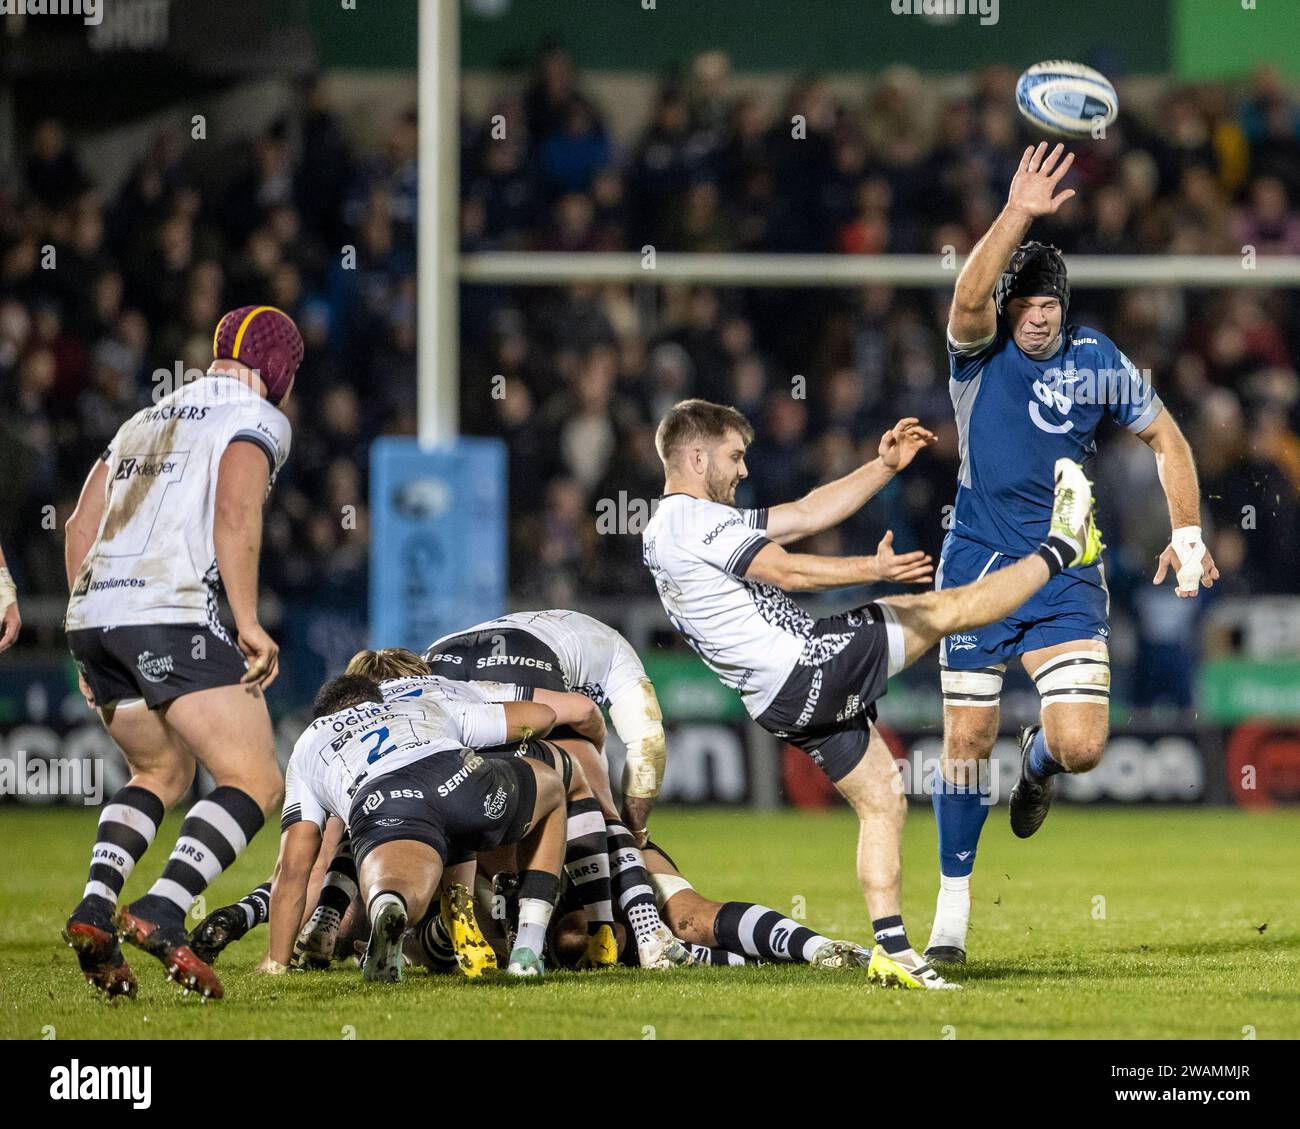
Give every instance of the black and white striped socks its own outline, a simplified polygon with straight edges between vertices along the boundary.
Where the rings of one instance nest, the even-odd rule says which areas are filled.
[[[83,903],[89,898],[102,899],[108,904],[110,914],[115,907],[125,882],[153,840],[165,813],[162,799],[146,789],[131,784],[119,791],[101,811],[88,880],[83,892]]]
[[[246,895],[236,904],[244,912],[248,928],[251,929],[266,922],[269,917],[270,896],[272,883],[268,879]]]
[[[183,822],[178,839],[160,878],[150,888],[147,899],[135,904],[142,913],[171,919],[169,924],[181,924],[195,898],[224,870],[231,866],[264,822],[263,814],[253,798],[238,788],[221,785],[193,806]]]
[[[692,957],[695,964],[718,966],[742,966],[752,963],[751,959],[739,953],[731,952],[722,948],[710,947],[686,942],[682,942]]]
[[[326,917],[332,918],[332,928],[336,929],[358,893],[357,873],[349,838],[344,836],[329,866],[322,888],[318,905],[313,912],[308,928],[313,929]]]
[[[726,950],[769,961],[807,963],[818,948],[828,943],[825,937],[766,906],[742,902],[727,902],[719,908],[713,927],[719,946]]]
[[[655,935],[663,926],[656,904],[643,856],[633,836],[623,823],[616,820],[606,820],[612,893],[619,909],[626,919],[634,935],[638,940]]]
[[[891,956],[908,951],[911,946],[900,914],[872,920],[872,927],[876,942]]]
[[[589,797],[571,802],[568,807],[567,842],[564,866],[567,875],[582,901],[589,932],[594,932],[600,925],[613,923],[612,889],[605,819],[598,800]]]

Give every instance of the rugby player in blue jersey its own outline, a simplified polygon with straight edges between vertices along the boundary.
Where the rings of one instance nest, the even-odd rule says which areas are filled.
[[[1046,143],[1025,149],[1004,209],[970,255],[956,283],[948,327],[952,398],[959,432],[960,472],[953,526],[944,541],[935,587],[960,587],[1010,565],[1042,542],[1052,510],[1052,466],[1061,456],[1083,463],[1095,454],[1094,434],[1106,415],[1147,442],[1154,453],[1172,524],[1171,542],[1159,559],[1155,584],[1174,569],[1178,596],[1190,598],[1219,575],[1201,537],[1197,478],[1191,448],[1145,377],[1103,333],[1067,322],[1070,286],[1064,259],[1054,247],[1025,239],[1035,218],[1052,214],[1076,192],[1059,187],[1074,158],[1059,144],[1048,154]],[[1102,562],[1064,570],[1005,620],[948,637],[940,650],[944,717],[943,779],[934,788],[942,885],[926,958],[932,963],[965,963],[971,872],[989,802],[986,766],[998,732],[1000,691],[1008,660],[1017,656],[1041,693],[1041,722],[1021,732],[1021,769],[1010,798],[1011,829],[1021,839],[1036,833],[1049,811],[1055,774],[1088,772],[1098,764],[1107,741],[1109,712],[1108,595]]]

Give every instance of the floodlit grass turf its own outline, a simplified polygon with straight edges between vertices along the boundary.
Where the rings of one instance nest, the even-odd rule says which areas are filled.
[[[1255,814],[1215,810],[1056,810],[1039,836],[1023,844],[1010,836],[1004,808],[992,812],[977,867],[970,965],[955,975],[967,987],[960,993],[901,992],[868,987],[860,973],[822,973],[800,966],[554,975],[541,984],[474,984],[415,971],[403,985],[366,985],[350,965],[326,973],[265,979],[251,972],[266,942],[264,929],[227,951],[218,964],[228,998],[205,1006],[166,982],[153,959],[127,949],[142,985],[139,999],[109,1007],[94,1000],[57,933],[80,893],[96,815],[90,811],[6,809],[0,816],[0,1037],[39,1039],[48,1025],[59,1038],[597,1037],[602,1038],[920,1038],[1191,1037],[1240,1039],[1249,1025],[1260,1038],[1300,1037],[1300,905],[1295,864],[1300,812]],[[754,814],[715,810],[656,814],[654,834],[706,896],[760,901],[788,912],[802,904],[808,924],[829,935],[866,940],[870,931],[852,873],[855,827],[847,812]],[[905,920],[918,947],[927,939],[936,885],[933,825],[927,811],[917,810],[907,825]],[[271,827],[209,893],[209,908],[239,897],[270,872],[277,839]],[[163,862],[179,825],[173,817],[126,892],[143,891]]]

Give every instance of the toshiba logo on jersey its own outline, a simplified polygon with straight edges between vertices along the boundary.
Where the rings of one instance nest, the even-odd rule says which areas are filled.
[[[722,523],[721,523],[703,538],[703,543],[707,545],[711,544],[722,531],[733,525],[740,524],[744,524],[744,518],[737,516]]]
[[[156,477],[171,473],[175,470],[177,463],[169,459],[165,460],[151,461],[132,456],[123,458],[120,462],[114,477],[115,481],[127,480],[133,476]]]
[[[499,665],[515,665],[549,671],[553,671],[553,664],[545,660],[524,656],[493,655],[480,658],[476,661],[476,669]]]

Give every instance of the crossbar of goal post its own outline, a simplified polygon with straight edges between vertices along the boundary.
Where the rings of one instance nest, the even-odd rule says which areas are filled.
[[[460,255],[460,279],[465,283],[544,286],[580,282],[664,283],[677,282],[733,287],[848,287],[876,284],[912,287],[951,286],[962,260],[946,263],[935,255],[823,255],[740,253],[713,254],[655,253],[536,252],[480,252]],[[1100,256],[1078,255],[1067,258],[1072,282],[1076,287],[1121,288],[1140,286],[1168,286],[1202,288],[1251,287],[1277,288],[1300,287],[1300,256],[1265,257],[1174,255]]]

